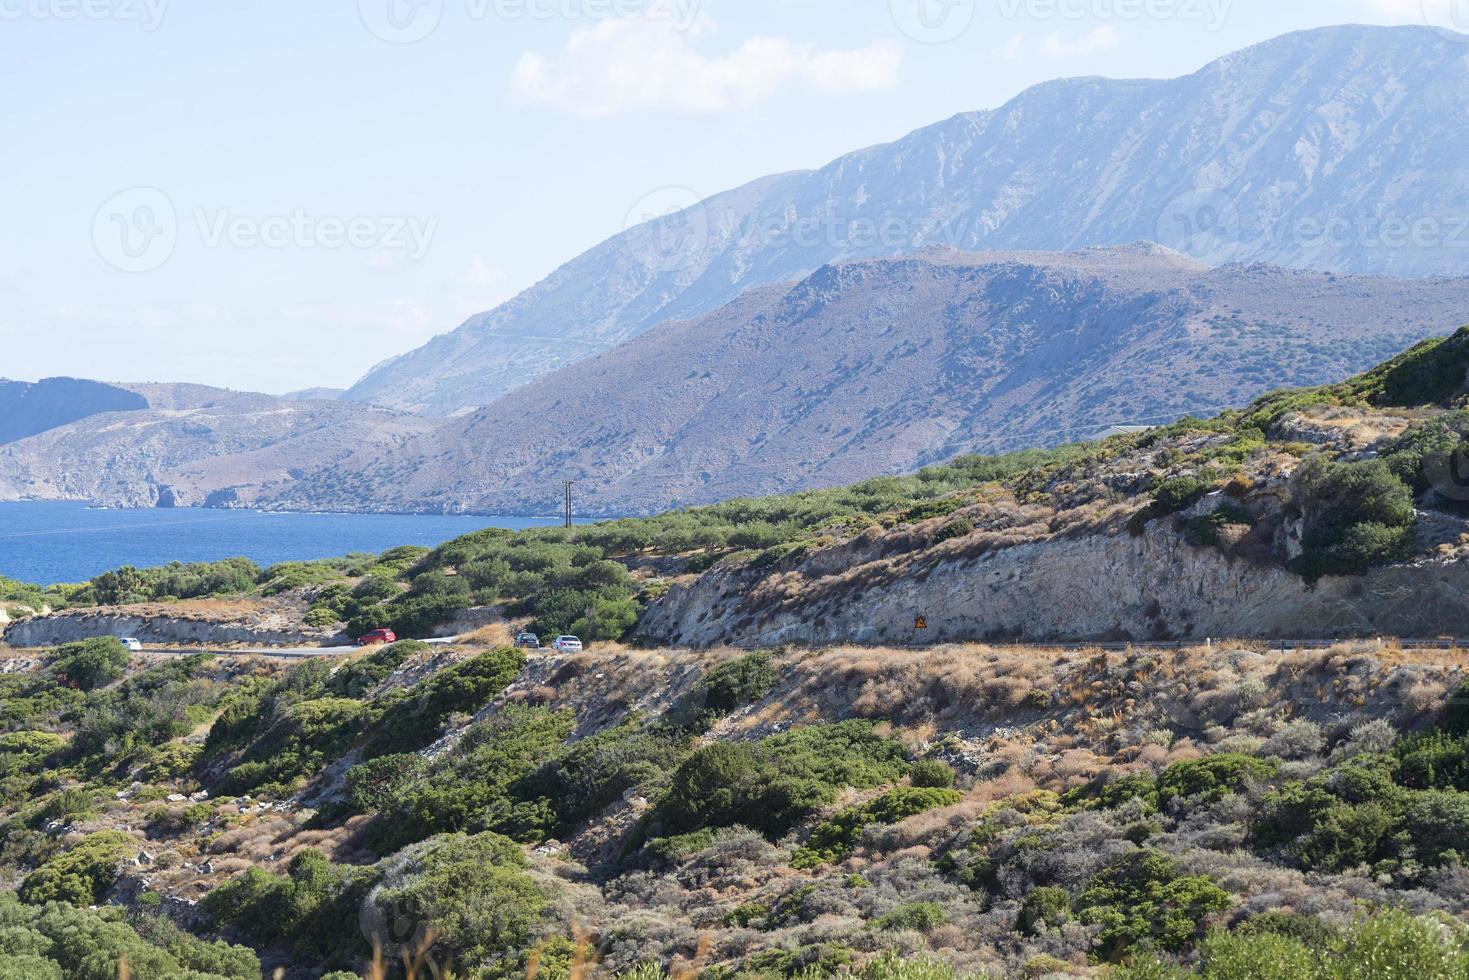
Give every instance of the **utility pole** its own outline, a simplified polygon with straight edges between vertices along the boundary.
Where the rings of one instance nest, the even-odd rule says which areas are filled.
[[[574,481],[567,480],[565,483],[565,527],[569,529],[573,527],[573,506],[572,489],[574,485]]]

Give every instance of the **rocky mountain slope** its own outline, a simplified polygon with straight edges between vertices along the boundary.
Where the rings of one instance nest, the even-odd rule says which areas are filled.
[[[1211,264],[1257,261],[1326,271],[1420,275],[1469,273],[1469,109],[1469,46],[1463,37],[1425,28],[1340,27],[1289,35],[1225,57],[1186,77],[1164,81],[1067,79],[1034,87],[999,109],[960,115],[889,144],[850,154],[817,171],[773,175],[609,239],[506,304],[372,371],[346,397],[443,415],[481,405],[569,363],[597,354],[664,321],[707,313],[753,287],[802,278],[829,262],[906,253],[927,246],[1046,250],[1157,240]]]
[[[1446,341],[1426,343],[1372,372],[1336,386],[1280,393],[1206,423],[1188,419],[1156,431],[1067,448],[971,491],[952,493],[946,506],[924,503],[895,518],[831,524],[824,535],[729,559],[674,586],[650,606],[637,631],[648,641],[674,645],[880,643],[932,643],[955,639],[1058,641],[1206,639],[1223,636],[1294,639],[1382,636],[1469,636],[1469,533],[1463,477],[1469,427],[1469,331],[1468,327]],[[995,461],[965,462],[982,472],[1003,473]]]
[[[368,449],[334,469],[293,484],[271,503],[296,508],[553,514],[558,508],[564,479],[575,480],[583,513],[626,514],[846,483],[886,473],[904,473],[969,452],[995,452],[1086,439],[1113,425],[1168,421],[1188,413],[1211,415],[1274,388],[1325,383],[1363,369],[1425,337],[1450,332],[1469,316],[1469,279],[1401,280],[1292,271],[1265,265],[1208,268],[1158,246],[1134,246],[1067,253],[964,253],[934,249],[911,257],[827,266],[802,282],[757,289],[704,318],[666,324],[606,354],[555,373],[542,383],[411,440],[392,458]]]
[[[142,406],[97,414],[0,447],[0,500],[49,499],[79,500],[124,507],[244,505],[267,490],[294,481],[367,447],[390,454],[408,437],[430,430],[431,423],[419,418],[368,406],[318,401],[290,402],[264,395],[233,392],[196,385],[146,384],[128,386]]]
[[[101,413],[142,409],[148,406],[146,399],[139,394],[121,387],[90,381],[67,378],[51,378],[35,383],[16,382],[0,379],[0,444],[9,443]]]

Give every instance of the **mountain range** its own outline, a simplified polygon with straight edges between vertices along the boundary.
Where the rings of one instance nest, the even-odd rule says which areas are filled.
[[[1189,76],[1170,80],[1063,79],[1033,87],[998,109],[962,114],[885,145],[854,152],[818,170],[772,175],[619,234],[567,264],[507,303],[370,372],[346,398],[445,417],[474,408],[671,319],[695,317],[724,305],[754,287],[797,280],[832,262],[898,255],[937,245],[962,249],[1055,250],[1155,240],[1210,264],[1264,261],[1291,268],[1412,276],[1469,274],[1469,39],[1436,29],[1346,26],[1288,35],[1221,58]]]
[[[1065,79],[1032,88],[997,110],[964,114],[818,169],[770,176],[615,236],[501,307],[377,369],[346,393],[314,388],[280,398],[187,385],[0,384],[0,499],[78,499],[116,506],[203,506],[384,511],[539,513],[559,509],[563,479],[575,480],[586,513],[615,514],[840,483],[912,469],[962,453],[998,451],[1086,438],[1105,428],[1215,412],[1275,387],[1324,383],[1363,368],[1390,352],[1469,322],[1469,36],[1422,28],[1340,27],[1289,35],[1225,57],[1184,78],[1162,81]]]
[[[1084,439],[1115,425],[1163,422],[1188,413],[1209,415],[1274,388],[1337,381],[1424,337],[1447,333],[1469,318],[1469,278],[1396,279],[1289,270],[1261,263],[1211,268],[1158,245],[1142,245],[1062,253],[967,253],[936,249],[909,256],[829,265],[796,282],[756,288],[708,315],[667,324],[464,416],[436,420],[348,402],[287,400],[192,386],[131,386],[149,408],[91,416],[0,448],[0,499],[81,499],[117,506],[216,506],[303,510],[543,514],[560,509],[563,480],[576,480],[578,508],[589,515],[638,513],[741,496],[827,486],[914,469],[968,452],[990,452]]]
[[[614,349],[410,439],[391,458],[368,450],[295,484],[279,502],[299,508],[491,513],[555,513],[565,479],[577,481],[578,504],[586,513],[625,514],[846,483],[881,474],[904,473],[966,453],[1002,451],[1086,439],[1114,425],[1169,421],[1185,414],[1211,415],[1278,387],[1326,383],[1354,373],[1425,337],[1450,332],[1469,318],[1469,278],[1395,279],[1288,270],[1260,263],[1212,269],[1158,245],[1141,245],[1066,253],[964,253],[948,250],[825,266],[800,282],[757,288],[708,315],[661,326]]]

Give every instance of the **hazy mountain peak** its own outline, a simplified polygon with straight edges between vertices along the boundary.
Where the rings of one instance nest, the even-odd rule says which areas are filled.
[[[1464,37],[1436,29],[1349,26],[1292,33],[1226,56],[1190,75],[1168,80],[1063,79],[1030,88],[996,110],[958,114],[889,143],[851,153],[818,170],[771,175],[607,240],[502,306],[369,373],[345,397],[446,415],[477,405],[669,320],[705,314],[754,286],[803,278],[828,263],[913,253],[922,248],[1062,250],[1153,241],[1206,265],[1256,261],[1329,271],[1405,275],[1469,273],[1469,44]]]

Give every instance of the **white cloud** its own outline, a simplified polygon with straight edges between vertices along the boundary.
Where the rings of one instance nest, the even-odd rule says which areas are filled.
[[[1065,42],[1059,34],[1054,33],[1046,37],[1041,43],[1041,53],[1044,57],[1057,60],[1071,58],[1110,48],[1116,45],[1119,39],[1118,31],[1113,26],[1103,26],[1089,32],[1073,42]]]
[[[538,104],[584,115],[605,116],[640,110],[663,110],[694,114],[720,113],[748,107],[773,96],[785,86],[798,82],[824,94],[889,90],[896,84],[901,53],[895,45],[880,42],[864,49],[826,51],[782,37],[755,37],[723,56],[708,57],[690,45],[690,34],[663,18],[610,19],[575,33],[555,58],[529,52],[522,55],[511,78],[511,99],[523,104]]]
[[[1024,48],[1026,40],[1026,35],[1022,34],[1016,34],[1008,38],[1001,52],[1001,56],[1008,60],[1012,61],[1019,60]]]

